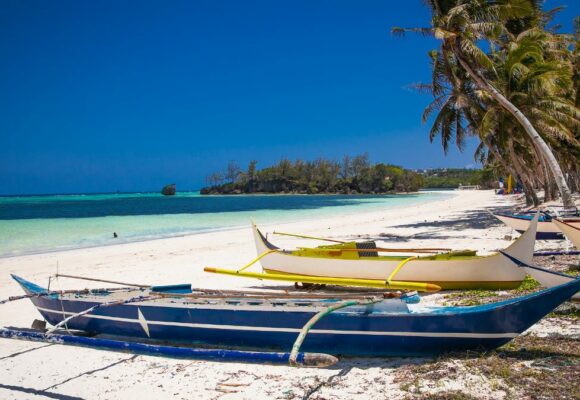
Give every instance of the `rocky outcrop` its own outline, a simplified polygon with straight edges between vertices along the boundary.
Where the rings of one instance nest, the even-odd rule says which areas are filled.
[[[162,188],[161,193],[162,194],[167,196],[168,195],[175,195],[176,191],[176,184],[170,184],[166,185]]]

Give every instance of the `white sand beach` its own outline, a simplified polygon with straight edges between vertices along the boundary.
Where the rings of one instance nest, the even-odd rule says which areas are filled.
[[[310,398],[403,398],[407,395],[396,378],[399,368],[422,361],[417,359],[345,359],[334,367],[323,369],[302,369],[280,366],[178,360],[0,339],[0,399],[56,398],[61,399],[163,398],[204,399]],[[240,279],[204,273],[203,266],[239,267],[256,256],[249,224],[247,228],[125,244],[0,259],[0,299],[23,293],[10,276],[11,272],[42,285],[47,285],[48,277],[57,272],[133,283],[148,284],[192,283],[194,287],[223,288],[252,288],[285,286],[289,284]],[[456,191],[451,198],[410,207],[276,225],[261,226],[266,233],[275,230],[344,239],[370,236],[384,247],[450,247],[455,249],[472,248],[484,254],[506,247],[517,234],[488,214],[487,209],[509,206],[513,200],[494,195],[493,191]],[[3,326],[29,327],[33,319],[41,318],[28,299],[0,305],[0,321]],[[434,391],[458,387],[481,396],[493,398],[503,393],[477,376],[467,374],[463,381],[442,378]],[[112,286],[107,284],[60,278],[52,283],[52,288],[63,289]],[[273,242],[288,248],[313,242],[287,237],[274,237]],[[572,333],[579,328],[571,326]]]

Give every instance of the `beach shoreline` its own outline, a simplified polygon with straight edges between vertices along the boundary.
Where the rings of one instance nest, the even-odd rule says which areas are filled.
[[[253,219],[263,222],[266,215],[273,215],[277,222],[300,222],[312,219],[314,212],[328,216],[348,216],[370,212],[385,208],[395,209],[408,206],[407,198],[415,204],[440,201],[439,196],[449,197],[454,195],[454,191],[437,190],[381,196],[373,195],[354,196],[355,202],[351,204],[312,204],[306,202],[307,207],[303,209],[285,209],[277,202],[271,205],[260,202],[256,209],[249,210],[232,208],[213,212],[208,211],[198,204],[189,204],[186,211],[174,213],[161,202],[159,205],[161,213],[151,214],[145,209],[136,208],[132,210],[135,214],[90,215],[69,217],[65,215],[28,218],[1,220],[0,231],[11,232],[23,241],[27,234],[32,235],[20,244],[11,244],[9,236],[0,235],[8,244],[0,242],[0,258],[7,258],[80,249],[84,249],[188,236],[231,230],[242,229]],[[299,195],[259,195],[251,194],[244,197],[256,197],[295,198]],[[58,237],[48,242],[37,236],[37,231]],[[376,200],[369,204],[356,202],[365,197]],[[99,208],[99,199],[82,200],[95,203],[95,208]],[[206,196],[184,196],[180,200],[191,198],[202,198]],[[331,195],[312,195],[311,197],[340,197]],[[233,196],[220,195],[214,197],[219,200]],[[167,220],[170,225],[158,230]],[[34,242],[33,238],[40,239],[42,243]],[[113,237],[112,232],[118,233],[119,237]],[[76,229],[80,224],[87,228]],[[163,200],[163,196],[157,196],[157,200]],[[348,201],[350,196],[341,195]],[[63,243],[62,235],[68,237]],[[137,196],[134,200],[143,198]],[[21,206],[26,209],[25,203]]]
[[[326,386],[321,394],[325,398],[349,397],[362,399],[388,395],[394,398],[404,398],[406,393],[396,381],[396,376],[404,366],[420,363],[419,359],[351,359],[341,361],[337,367],[318,369],[299,369],[290,367],[166,359],[55,345],[36,344],[4,339],[0,339],[0,367],[3,371],[0,398],[31,398],[27,389],[62,397],[100,399],[127,397],[138,397],[142,399],[171,397],[184,398],[248,399],[263,398],[300,398],[319,383],[335,379],[340,383]],[[107,246],[21,256],[0,259],[0,299],[22,294],[20,288],[10,277],[11,272],[44,286],[56,271],[62,273],[128,282],[159,284],[191,283],[195,287],[230,289],[267,289],[289,287],[288,283],[267,282],[203,273],[203,266],[239,267],[257,256],[249,225],[243,228]],[[508,207],[513,204],[512,198],[497,196],[491,191],[464,191],[443,200],[394,209],[377,210],[345,216],[314,219],[261,226],[265,233],[276,230],[342,239],[378,238],[380,246],[404,247],[441,246],[457,249],[472,248],[484,254],[506,247],[515,236],[511,230],[494,219],[486,210]],[[28,299],[0,306],[0,320],[3,326],[29,327],[32,320],[40,317]],[[106,286],[102,283],[64,279],[52,280],[52,289],[92,288]],[[314,244],[307,240],[277,236],[274,243],[284,248]],[[336,378],[337,374],[349,370],[343,378]]]

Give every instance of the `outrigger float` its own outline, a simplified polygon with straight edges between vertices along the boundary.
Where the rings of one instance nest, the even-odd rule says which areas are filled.
[[[488,256],[476,256],[474,251],[450,252],[439,254],[428,254],[442,249],[389,249],[377,248],[374,242],[357,243],[351,242],[313,248],[300,248],[290,251],[279,248],[270,242],[253,223],[253,231],[258,257],[240,269],[234,270],[220,268],[206,267],[205,272],[224,274],[241,277],[282,281],[349,286],[365,286],[388,289],[427,291],[436,291],[440,289],[512,289],[518,287],[527,274],[511,260],[499,253]],[[526,263],[532,263],[538,215],[525,232],[503,252]],[[263,273],[246,271],[258,261],[262,264]],[[394,253],[412,252],[417,255],[392,255],[380,256],[381,252]]]
[[[149,349],[139,344],[125,341],[127,337],[139,340],[157,340],[184,345],[200,344],[259,349],[261,352],[239,350],[235,355],[224,350],[221,359],[240,361],[287,362],[292,365],[325,366],[337,361],[333,355],[354,356],[423,356],[463,350],[489,350],[505,344],[526,330],[580,290],[580,279],[573,279],[565,284],[521,297],[486,305],[467,307],[432,307],[416,304],[418,295],[405,295],[400,298],[385,298],[381,295],[358,294],[342,295],[291,294],[217,291],[194,289],[187,285],[53,292],[13,275],[26,294],[22,298],[29,298],[42,316],[53,327],[45,332],[32,332],[20,329],[1,329],[0,336],[18,339],[90,346],[153,354],[166,344]],[[83,338],[73,335],[76,330],[92,335],[108,335],[106,340],[98,337]],[[178,347],[171,347],[169,353],[179,353]],[[220,359],[215,350],[209,359]],[[203,358],[202,353],[194,351],[196,358]]]

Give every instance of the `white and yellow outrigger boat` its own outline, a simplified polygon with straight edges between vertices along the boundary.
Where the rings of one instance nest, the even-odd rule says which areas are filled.
[[[253,231],[258,257],[245,266],[237,270],[229,270],[217,268],[205,268],[207,272],[218,273],[250,278],[350,286],[365,286],[395,289],[407,289],[425,291],[436,291],[440,289],[472,289],[476,288],[497,289],[515,288],[521,283],[527,273],[508,257],[509,256],[527,263],[532,263],[538,215],[536,216],[526,231],[501,254],[497,253],[487,256],[477,256],[474,251],[447,252],[436,254],[424,254],[438,249],[389,249],[377,248],[373,242],[360,243],[350,242],[312,248],[299,248],[295,250],[284,250],[271,243],[253,223]],[[263,273],[245,271],[259,261],[262,265]],[[378,255],[393,252],[411,252],[420,255]]]

